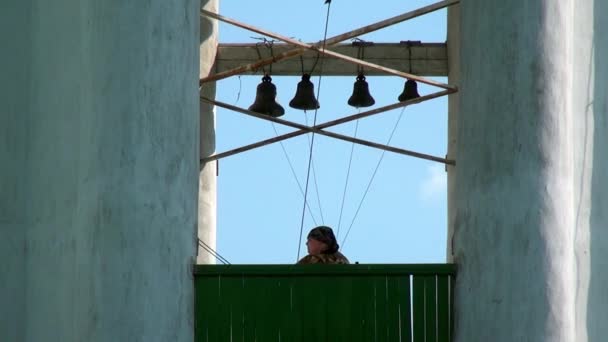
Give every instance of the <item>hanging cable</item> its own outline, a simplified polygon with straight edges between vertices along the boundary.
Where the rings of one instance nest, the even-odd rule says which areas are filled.
[[[355,145],[356,144],[352,143],[347,171],[343,193],[338,223],[337,234],[336,236],[339,240],[339,236],[341,227],[341,223],[347,190],[354,151]],[[364,41],[358,38],[355,38],[354,41],[360,44],[357,51],[357,59],[364,59]],[[355,128],[354,137],[357,136],[359,120],[357,120]],[[358,66],[358,73],[363,73],[363,68],[360,66]],[[358,111],[360,114],[360,109]]]
[[[230,263],[227,259],[222,256],[211,247],[198,237],[198,245],[201,247],[211,255],[217,259],[224,264],[226,264],[230,265]]]
[[[342,218],[346,195],[348,186],[351,167],[354,153],[355,144],[353,143],[352,143],[347,171],[344,188],[339,217],[337,232],[336,236],[338,240],[339,238],[340,230],[341,226],[341,222]],[[356,139],[358,130],[359,120],[356,120],[355,130],[354,132],[354,136]],[[360,114],[360,109],[359,112]]]
[[[304,203],[306,203],[306,199],[308,190],[308,185],[310,176],[310,172],[312,160],[312,156],[314,145],[314,139],[316,133],[312,132],[311,142],[309,154],[309,159],[308,166],[305,189],[305,196]],[[327,5],[327,9],[322,50],[325,50],[331,5],[331,0],[325,2]],[[301,224],[299,233],[298,244],[298,249],[297,256],[296,260],[299,260],[300,253],[301,249],[301,245],[305,213],[306,204],[304,204],[302,209]],[[324,57],[321,57],[320,64],[320,69],[317,87],[317,101],[320,97],[321,90],[322,70]],[[317,115],[318,110],[316,108],[315,110],[313,122],[313,126],[316,125]]]
[[[320,198],[320,193],[318,184],[318,180],[315,167],[314,158],[312,158],[311,164],[314,184],[315,186],[315,190],[319,212],[321,219],[321,224],[325,223],[322,206]],[[317,52],[317,57],[311,71],[307,74],[311,75],[315,68],[319,59],[320,52]],[[306,73],[304,67],[304,61],[302,55],[300,55],[301,70],[303,75]],[[310,135],[306,135],[309,147],[310,149],[311,143],[311,139]],[[309,125],[307,116],[304,116],[306,125]],[[316,221],[314,225],[317,225]],[[317,98],[318,100],[318,95]]]
[[[315,191],[317,199],[317,203],[318,205],[321,218],[321,223],[325,225],[325,222],[320,197],[320,193],[318,183],[318,179],[315,166],[314,159],[314,157],[312,161],[311,161],[313,177],[314,187],[315,185]]]
[[[292,163],[286,150],[282,141],[279,141],[281,147],[284,153],[284,155],[288,163],[293,176],[297,184],[301,194],[304,198],[304,192],[300,182],[299,181],[296,173]],[[308,203],[309,202],[305,202],[308,209],[309,214],[315,225],[317,225],[317,222]],[[275,122],[271,122],[273,128],[276,136],[278,136],[278,132],[274,123]]]
[[[321,218],[321,222],[323,225],[325,221],[324,218],[321,201],[320,198],[320,193],[318,183],[318,179],[315,166],[314,157],[311,159],[312,174],[315,187],[315,191],[317,199],[317,203],[319,210]],[[309,143],[309,149],[311,145],[311,139],[309,135],[307,135],[308,145]],[[306,125],[308,125],[308,119],[306,116],[305,119]],[[315,225],[317,225],[316,222]]]
[[[345,244],[347,238],[355,221],[364,201],[374,179],[377,172],[382,161],[386,151],[383,150],[376,166],[372,174],[370,181],[369,181],[359,204],[345,236],[341,244],[342,249]],[[388,139],[386,145],[389,145],[397,128],[406,107],[403,107]]]
[[[303,190],[288,154],[282,141],[279,142],[289,166],[293,176],[297,184],[301,194],[304,196],[305,204],[308,209],[310,217],[316,225],[316,220],[308,203],[304,194],[304,190]],[[260,60],[262,57],[259,47],[263,43],[268,49],[269,47],[271,57],[274,57],[273,49],[272,49],[274,41],[261,37],[257,38],[252,36],[253,39],[258,39],[264,41],[261,43],[256,43],[256,51]],[[275,136],[278,136],[278,132],[273,122],[270,123],[275,133]],[[271,72],[272,63],[269,68],[270,74]],[[266,74],[264,67],[263,70],[264,74]]]

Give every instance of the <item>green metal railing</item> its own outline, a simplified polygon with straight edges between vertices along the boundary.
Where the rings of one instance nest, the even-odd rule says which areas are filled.
[[[449,342],[451,338],[452,322],[452,287],[455,274],[455,266],[451,264],[393,265],[199,265],[195,266],[195,334],[197,342],[252,341],[262,342],[279,341],[320,341],[335,342],[380,341]]]

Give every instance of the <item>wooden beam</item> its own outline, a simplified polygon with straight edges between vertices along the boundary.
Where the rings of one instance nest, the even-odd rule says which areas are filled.
[[[411,61],[409,57],[408,45],[404,43],[374,43],[370,46],[365,47],[365,61],[398,70],[409,71],[411,62],[411,73],[423,76],[447,76],[447,48],[445,43],[414,43],[411,47]],[[258,50],[263,57],[268,57],[270,53],[268,48],[254,44],[219,44],[214,73],[221,73],[238,67],[242,65],[255,63],[259,59]],[[314,51],[308,50],[300,58],[284,59],[272,65],[272,76],[298,76],[302,74],[302,64],[306,73],[310,73],[317,59],[318,53]],[[323,74],[330,76],[355,76],[359,67],[351,63],[327,55],[323,62]],[[356,58],[360,47],[350,44],[341,44],[333,47],[333,51],[349,57]],[[272,48],[274,54],[282,54],[294,48],[288,44],[274,44]],[[365,69],[366,76],[387,75],[386,73],[373,69]],[[262,74],[262,68],[256,71],[250,70],[244,74]],[[319,72],[318,63],[314,71]],[[312,75],[316,75],[313,70]]]
[[[264,120],[273,122],[299,129],[298,131],[289,133],[229,151],[204,158],[199,161],[206,162],[222,158],[276,142],[307,133],[314,133],[345,141],[400,154],[441,163],[454,165],[455,161],[439,157],[394,147],[365,140],[351,137],[336,133],[323,130],[322,128],[326,128],[350,121],[377,114],[388,110],[406,106],[412,104],[453,93],[455,91],[447,89],[436,93],[378,108],[321,124],[311,127],[247,110],[239,107],[218,101],[209,99],[201,96],[201,100],[218,106],[227,109]]]
[[[248,30],[254,32],[276,39],[280,40],[286,43],[318,52],[326,56],[330,56],[336,58],[358,65],[365,68],[375,69],[382,72],[405,78],[429,85],[435,86],[444,89],[456,90],[456,87],[433,80],[397,70],[385,67],[340,54],[330,50],[328,50],[323,47],[319,48],[315,45],[313,45],[296,40],[289,37],[253,26],[212,12],[201,9],[201,13],[207,16]],[[201,84],[202,80],[198,82]]]
[[[402,22],[429,13],[457,4],[461,0],[444,0],[415,10],[353,30],[327,39],[327,40],[318,42],[315,46],[319,48],[332,46],[344,41]],[[305,52],[306,49],[299,47],[283,52],[285,53],[273,57],[260,60],[254,63],[240,66],[222,73],[213,74],[199,80],[199,84],[218,80],[246,72],[250,70],[254,70],[266,65],[285,59],[292,58]],[[201,11],[201,15],[209,15],[213,17],[216,14],[206,11]]]

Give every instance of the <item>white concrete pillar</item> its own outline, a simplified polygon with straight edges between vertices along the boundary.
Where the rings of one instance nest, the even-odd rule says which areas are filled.
[[[193,289],[191,266],[195,257],[198,138],[197,72],[198,68],[198,2],[186,0],[108,1],[77,0],[35,1],[9,0],[0,6],[3,41],[10,52],[0,55],[0,92],[2,99],[0,158],[0,256],[0,339],[4,341],[48,342],[113,341],[193,341]]]
[[[198,238],[212,249],[216,250],[217,196],[217,161],[200,163],[198,206]],[[199,74],[201,78],[209,75],[213,70],[218,42],[218,21],[204,16],[200,20],[200,69]],[[211,156],[215,151],[215,106],[201,101],[200,106],[200,158]],[[197,264],[212,264],[216,262],[215,257],[205,248],[198,246]],[[201,89],[201,95],[214,100],[216,91],[216,82],[205,83]],[[201,7],[209,11],[218,13],[219,0],[201,0]]]
[[[605,321],[608,316],[608,276],[605,271],[608,267],[608,186],[606,179],[608,172],[608,68],[605,62],[608,58],[608,22],[604,19],[608,9],[608,1],[577,1],[574,9],[573,58],[572,116],[573,120],[574,177],[572,181],[574,189],[574,207],[576,231],[574,244],[575,248],[577,273],[576,274],[576,341],[586,341],[597,342],[604,341],[608,335],[608,326]]]
[[[574,0],[510,0],[466,0],[460,4],[460,83],[457,136],[455,153],[457,161],[452,200],[452,245],[453,259],[459,266],[455,296],[456,318],[455,342],[502,341],[568,342],[575,341],[575,284],[574,221],[573,123],[576,119],[572,111],[573,19]]]
[[[460,5],[448,6],[448,25],[447,40],[448,62],[448,84],[459,87],[460,81]],[[456,200],[455,185],[456,173],[459,169],[455,166],[450,165],[446,166],[448,187],[447,195],[448,199],[447,212],[448,235],[447,242],[447,250],[446,257],[448,262],[453,262],[452,248],[453,234],[454,233],[455,207]],[[460,94],[458,92],[448,96],[448,135],[447,158],[453,160],[457,160],[458,111]]]

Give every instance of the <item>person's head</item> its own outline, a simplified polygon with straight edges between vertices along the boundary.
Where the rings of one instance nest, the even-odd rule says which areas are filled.
[[[319,226],[312,229],[309,233],[307,239],[307,246],[309,254],[331,254],[337,252],[339,248],[338,244],[332,229],[326,226]]]

